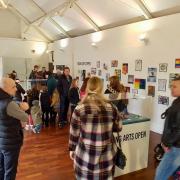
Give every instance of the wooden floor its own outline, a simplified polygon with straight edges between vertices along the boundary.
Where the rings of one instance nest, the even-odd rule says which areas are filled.
[[[54,127],[44,128],[40,134],[34,134],[31,132],[25,132],[25,138],[24,145],[21,152],[18,170],[17,176],[17,180],[32,180],[36,179],[41,180],[74,180],[73,171],[73,166],[72,162],[69,157],[68,146],[68,138],[69,126],[63,129],[59,129],[58,127]],[[154,178],[155,169],[157,165],[153,159],[153,150],[154,146],[158,143],[160,139],[160,135],[151,132],[150,139],[149,162],[148,168],[137,172],[122,176],[115,179],[126,180],[153,180]]]

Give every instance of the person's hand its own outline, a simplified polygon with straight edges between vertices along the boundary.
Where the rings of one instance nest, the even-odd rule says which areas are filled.
[[[74,151],[70,151],[70,159],[73,160],[74,160]]]
[[[27,111],[29,109],[29,105],[25,102],[21,102],[19,105],[20,107],[23,111]]]
[[[161,145],[165,152],[169,152],[170,150],[170,148],[165,146],[162,142]]]

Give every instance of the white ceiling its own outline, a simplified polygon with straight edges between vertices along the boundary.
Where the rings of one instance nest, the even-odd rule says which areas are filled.
[[[9,3],[8,8],[15,10],[15,13],[18,13],[28,26],[36,26],[36,29],[39,29],[44,34],[48,35],[52,41],[68,37],[74,37],[93,32],[117,26],[131,22],[136,22],[140,20],[144,20],[148,18],[154,18],[175,13],[180,12],[180,0],[4,0],[5,4]],[[25,33],[29,33],[27,29]],[[159,12],[166,12],[162,13]]]

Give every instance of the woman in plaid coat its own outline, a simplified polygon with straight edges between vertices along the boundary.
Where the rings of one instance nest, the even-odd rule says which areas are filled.
[[[102,95],[102,91],[103,87],[102,81],[97,77],[93,77],[88,81],[87,90],[87,94],[80,104],[75,108],[72,118],[70,128],[69,148],[70,152],[70,156],[74,161],[74,165],[75,175],[77,180],[112,180],[113,178],[115,166],[114,161],[114,157],[116,153],[116,147],[113,141],[113,128],[115,125],[119,132],[122,128],[121,117],[117,109],[112,105],[106,101]]]

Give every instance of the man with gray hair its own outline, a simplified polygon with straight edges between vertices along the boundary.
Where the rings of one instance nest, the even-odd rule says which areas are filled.
[[[21,124],[21,121],[27,122],[28,116],[25,112],[29,107],[28,104],[23,102],[18,104],[17,103],[13,101],[13,96],[15,96],[16,92],[16,86],[15,81],[9,78],[4,78],[0,79],[0,180],[15,180],[16,176],[18,161],[20,150],[23,143],[23,132]]]

